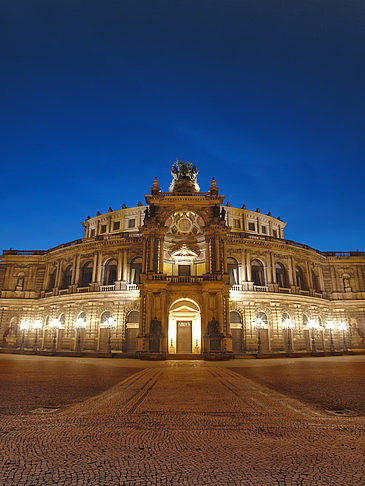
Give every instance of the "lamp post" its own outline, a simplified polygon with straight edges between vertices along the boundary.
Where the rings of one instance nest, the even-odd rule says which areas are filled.
[[[260,330],[265,327],[265,324],[262,318],[258,317],[257,318],[253,323],[253,324],[257,329],[258,338],[257,349],[257,353],[258,355],[261,354],[261,334]]]
[[[334,328],[334,323],[331,321],[327,321],[326,324],[326,329],[330,330],[329,331],[330,337],[330,352],[333,353],[335,352],[334,344],[333,340],[333,336],[332,332]]]
[[[80,353],[81,351],[81,329],[86,327],[87,324],[84,318],[80,317],[75,321],[74,325],[77,331],[77,342],[76,351]]]
[[[343,338],[343,352],[346,353],[347,351],[347,345],[346,340],[345,333],[347,330],[347,326],[345,322],[340,322],[338,327],[341,332],[342,330]]]
[[[57,328],[58,330],[61,326],[61,323],[59,319],[55,318],[50,322],[50,326],[54,331],[53,336],[53,340],[52,353],[56,353],[56,344]]]
[[[288,353],[290,353],[293,351],[292,344],[291,334],[293,327],[294,329],[294,324],[292,320],[289,318],[287,318],[283,320],[283,328],[287,330],[288,341],[287,342],[288,349]]]
[[[38,349],[38,332],[42,327],[42,321],[38,319],[35,319],[33,323],[33,329],[35,329],[35,337],[34,341],[33,350],[36,352]]]
[[[23,320],[20,325],[20,329],[22,332],[22,336],[20,348],[20,351],[24,351],[25,332],[25,331],[29,329],[30,325],[29,321],[27,320]]]
[[[315,335],[314,332],[318,327],[318,323],[313,319],[312,319],[308,321],[308,328],[312,330],[312,353],[316,353],[317,349],[316,351]]]
[[[116,322],[113,317],[110,317],[106,319],[105,323],[108,328],[108,353],[111,354],[111,329],[116,327]]]

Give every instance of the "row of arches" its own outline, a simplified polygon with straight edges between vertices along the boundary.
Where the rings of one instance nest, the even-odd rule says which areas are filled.
[[[56,329],[52,327],[51,323],[54,317],[46,316],[40,329],[34,330],[31,325],[26,332],[21,330],[21,320],[15,316],[11,318],[8,325],[3,334],[2,341],[2,346],[13,348],[19,347],[21,342],[25,343],[25,348],[44,350],[52,349],[56,351],[70,350],[73,351],[80,351],[89,350],[104,353],[108,352],[112,336],[113,348],[132,354],[137,351],[137,340],[139,324],[139,311],[135,310],[130,310],[126,316],[123,325],[124,331],[118,326],[112,332],[106,322],[112,315],[110,311],[103,311],[97,320],[98,324],[96,329],[87,322],[87,313],[84,311],[77,312],[73,321],[67,322],[63,312],[56,316],[59,322],[59,327]],[[76,327],[74,321],[85,320],[86,327]]]
[[[102,276],[100,284],[103,285],[113,285],[117,280],[117,271],[118,263],[116,259],[112,258],[105,262],[102,268]],[[81,287],[87,287],[92,283],[93,273],[93,261],[89,261],[84,263],[80,270],[79,281],[75,284]],[[140,274],[142,270],[142,259],[139,257],[135,257],[129,264],[129,283],[135,284],[140,282]],[[73,272],[73,266],[69,264],[62,273],[59,289],[66,289],[72,284]],[[55,288],[56,282],[57,270],[55,270],[50,274],[47,291]]]
[[[259,259],[253,259],[251,262],[251,277],[252,281],[255,286],[266,286],[267,284],[264,265]],[[287,269],[284,264],[280,262],[276,262],[275,269],[276,284],[281,288],[289,288],[289,281]],[[229,256],[228,261],[229,284],[234,285],[239,283],[239,265],[236,259]],[[302,268],[298,264],[295,268],[296,282],[295,281],[297,287],[302,290],[309,290],[309,285]],[[318,292],[322,292],[321,291],[318,275],[312,270],[311,275],[314,289]]]

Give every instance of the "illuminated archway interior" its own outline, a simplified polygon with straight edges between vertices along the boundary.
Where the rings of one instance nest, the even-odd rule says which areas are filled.
[[[184,354],[188,353],[197,354],[201,353],[201,315],[199,306],[195,301],[188,299],[181,299],[176,301],[171,305],[169,313],[168,340],[168,348],[170,354]]]

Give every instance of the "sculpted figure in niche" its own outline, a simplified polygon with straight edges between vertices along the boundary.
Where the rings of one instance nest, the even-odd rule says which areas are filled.
[[[24,288],[24,277],[23,275],[19,275],[18,278],[16,288],[16,290],[23,290]]]
[[[350,283],[349,277],[347,276],[346,275],[343,279],[344,288],[345,292],[351,292],[352,290]]]

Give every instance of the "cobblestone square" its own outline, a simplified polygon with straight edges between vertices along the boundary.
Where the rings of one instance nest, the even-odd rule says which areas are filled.
[[[227,362],[181,361],[144,362],[133,360],[110,360],[9,356],[1,355],[1,385],[8,383],[11,393],[1,419],[1,455],[0,484],[9,485],[135,485],[202,484],[236,485],[364,485],[363,452],[364,417],[360,407],[345,408],[356,402],[353,397],[343,397],[342,410],[329,407],[332,393],[327,393],[329,402],[323,401],[321,390],[315,395],[316,375],[322,381],[323,369],[328,373],[327,383],[321,386],[330,389],[335,382],[337,394],[342,380],[344,395],[361,393],[364,356],[351,357],[279,360],[235,360]],[[67,395],[66,383],[71,375],[70,387],[80,387],[80,393]],[[22,368],[27,377],[29,387],[16,388],[16,381],[21,385]],[[308,384],[308,366],[313,371],[312,388]],[[304,390],[300,391],[300,382],[294,387],[294,379],[299,380],[302,373]],[[51,408],[46,394],[53,394],[55,399]],[[52,384],[47,379],[47,370],[51,370]],[[31,384],[37,392],[38,400],[33,397]],[[100,378],[104,374],[106,379],[103,387]],[[11,413],[12,401],[17,413]],[[47,388],[39,386],[46,379]],[[277,373],[281,367],[283,379]],[[285,378],[290,373],[294,378]]]

